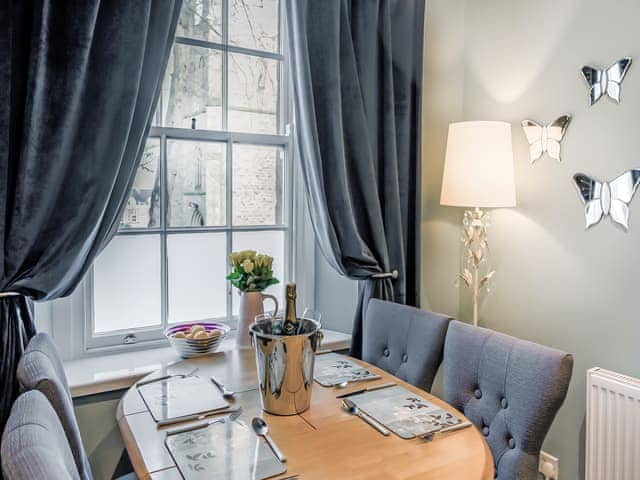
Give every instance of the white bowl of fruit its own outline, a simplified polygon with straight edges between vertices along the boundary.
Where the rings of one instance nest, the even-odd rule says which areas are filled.
[[[165,335],[173,347],[179,354],[182,358],[191,358],[196,356],[208,354],[216,351],[230,330],[229,326],[223,323],[211,322],[190,322],[172,326],[165,331]]]

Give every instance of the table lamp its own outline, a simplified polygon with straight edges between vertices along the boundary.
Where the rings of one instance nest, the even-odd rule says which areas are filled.
[[[457,280],[473,290],[473,325],[478,326],[478,303],[480,291],[487,287],[495,271],[489,266],[487,237],[488,215],[481,208],[513,207],[516,205],[511,128],[509,123],[493,121],[470,121],[450,124],[448,135],[440,205],[472,208],[465,211],[463,218],[462,239],[464,247],[462,267]]]

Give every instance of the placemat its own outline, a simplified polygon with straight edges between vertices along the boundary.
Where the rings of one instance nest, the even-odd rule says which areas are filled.
[[[408,390],[400,386],[395,386],[354,395],[349,397],[360,409],[377,420],[401,438],[408,439],[432,433],[462,423],[461,419],[456,416]]]
[[[345,381],[350,382],[355,382],[365,380],[370,380],[380,378],[380,376],[359,365],[346,356],[332,352],[323,354],[316,355],[314,371],[314,380],[323,386],[330,387],[339,384]]]
[[[232,421],[223,423],[215,423],[204,429],[173,435],[166,438],[165,443],[182,476],[186,480],[209,480],[213,479],[228,480],[250,480],[265,479],[286,472],[286,468],[277,458],[264,440],[256,436],[249,426]]]
[[[221,392],[209,380],[194,376],[187,377],[174,377],[140,386],[138,391],[150,412],[156,422],[219,410],[229,407],[229,403],[223,398]]]

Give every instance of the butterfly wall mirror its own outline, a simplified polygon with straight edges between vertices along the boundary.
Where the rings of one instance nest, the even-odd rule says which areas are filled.
[[[620,94],[621,84],[632,62],[631,57],[625,57],[616,62],[608,68],[603,70],[596,67],[587,66],[583,66],[581,70],[583,76],[589,88],[590,106],[596,103],[605,94],[616,103],[620,103]]]
[[[604,217],[609,215],[614,222],[620,225],[626,230],[628,229],[629,205],[640,182],[640,169],[632,169],[626,171],[610,182],[602,182],[579,172],[573,176],[574,181],[585,207],[586,229],[596,224]]]
[[[549,125],[542,125],[532,120],[523,120],[521,124],[528,142],[530,146],[529,151],[531,164],[533,163],[546,153],[552,158],[561,162],[560,149],[560,144],[571,121],[571,117],[568,113],[559,117]]]

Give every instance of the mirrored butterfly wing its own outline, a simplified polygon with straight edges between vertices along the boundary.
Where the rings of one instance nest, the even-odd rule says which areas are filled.
[[[532,163],[541,157],[544,152],[545,148],[542,141],[542,133],[543,127],[536,122],[528,119],[521,122],[522,127],[530,147],[530,160]]]
[[[622,174],[610,182],[609,182],[612,200],[618,200],[623,202],[626,204],[630,203],[640,183],[640,169],[632,169],[626,171]]]
[[[628,229],[629,208],[627,204],[618,200],[612,200],[610,210],[610,215],[613,221],[614,221],[622,226],[626,229]]]
[[[561,161],[560,152],[561,148],[560,147],[560,143],[552,138],[548,138],[547,143],[547,152],[550,157],[558,161]]]
[[[620,98],[620,85],[626,74],[631,64],[632,60],[630,57],[625,57],[612,65],[607,70],[607,82],[606,91],[608,96],[619,104]]]
[[[603,72],[598,69],[588,66],[583,66],[581,70],[583,76],[589,88],[590,98],[590,105],[592,105],[598,101],[601,97],[603,93],[601,81]]]
[[[607,90],[606,88],[607,94],[608,96],[617,103],[621,102],[620,101],[620,86],[618,83],[611,81],[610,80],[607,84]]]
[[[631,57],[625,57],[619,60],[607,69],[607,80],[610,82],[614,82],[620,84],[624,78],[628,70],[631,65],[632,61]]]
[[[596,224],[600,221],[604,214],[601,201],[602,189],[602,182],[601,182],[581,173],[578,173],[573,176],[574,182],[578,190],[581,199],[585,205],[585,213],[586,229]]]
[[[631,201],[640,183],[640,170],[636,169],[632,169],[627,171],[609,183],[611,195],[611,201],[610,214],[612,219],[626,229],[628,229],[628,225],[629,209],[628,205]]]
[[[559,117],[553,122],[548,127],[549,137],[559,142],[562,140],[565,134],[571,120],[571,117],[568,113]]]
[[[561,162],[561,157],[560,153],[561,147],[560,143],[565,135],[568,126],[571,120],[571,115],[566,114],[559,117],[547,127],[547,151],[549,156]]]

